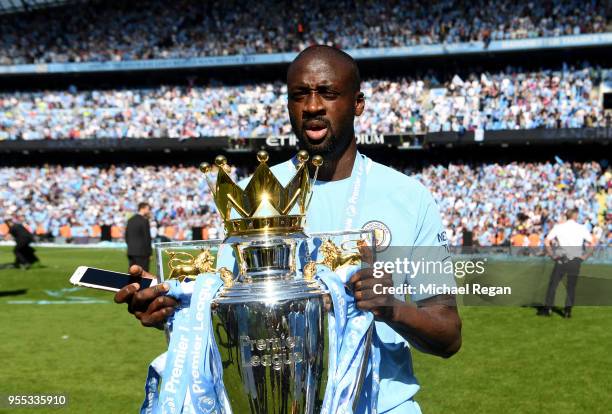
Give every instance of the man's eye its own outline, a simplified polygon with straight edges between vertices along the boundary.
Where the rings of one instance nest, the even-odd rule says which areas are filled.
[[[325,88],[323,88],[317,91],[317,93],[322,97],[325,99],[330,100],[337,98],[339,94],[335,91]]]
[[[307,92],[301,91],[296,91],[298,92],[293,92],[290,94],[290,98],[293,100],[299,100],[304,98],[307,94]]]
[[[321,95],[324,98],[328,100],[332,100],[337,98],[338,96],[338,94],[334,92],[322,92]]]

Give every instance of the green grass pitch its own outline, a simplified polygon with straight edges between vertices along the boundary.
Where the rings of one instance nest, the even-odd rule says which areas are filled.
[[[27,270],[0,269],[0,359],[0,395],[66,393],[69,399],[67,407],[53,410],[48,408],[0,409],[8,413],[136,413],[144,396],[143,387],[149,362],[166,348],[162,331],[142,328],[124,307],[112,303],[112,293],[73,287],[67,281],[78,264],[125,272],[127,261],[122,251],[106,249],[80,249],[38,248],[43,267]],[[423,387],[416,397],[425,413],[609,413],[612,409],[612,357],[612,307],[576,307],[572,319],[565,320],[556,315],[551,318],[535,318],[533,309],[516,307],[462,307],[463,329],[463,347],[457,355],[447,360],[413,352],[415,371]],[[1,247],[0,264],[13,261],[10,247]]]

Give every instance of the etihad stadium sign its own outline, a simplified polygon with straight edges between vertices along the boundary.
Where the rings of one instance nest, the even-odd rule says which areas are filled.
[[[367,146],[376,146],[385,145],[387,142],[389,137],[382,134],[356,134],[356,140],[358,145]],[[287,136],[270,136],[265,138],[266,142],[266,146],[271,147],[297,147],[298,143],[298,138],[294,135]]]

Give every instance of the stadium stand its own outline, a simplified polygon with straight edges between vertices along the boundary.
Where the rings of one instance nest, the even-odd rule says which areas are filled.
[[[203,87],[161,87],[150,89],[79,91],[75,88],[59,92],[54,91],[0,93],[0,140],[12,139],[155,138],[189,138],[221,136],[240,138],[290,135],[291,129],[286,113],[286,85],[280,81],[272,83],[247,84],[235,86],[214,84]],[[606,127],[611,121],[604,116],[599,85],[612,81],[610,71],[590,66],[579,68],[563,65],[561,69],[526,72],[510,68],[503,72],[471,74],[464,79],[455,74],[439,80],[432,76],[419,79],[404,77],[397,79],[368,79],[361,84],[367,100],[366,111],[357,121],[356,132],[362,134],[414,134],[445,131],[504,130],[548,128]]]
[[[123,239],[123,226],[139,200],[148,199],[152,203],[155,235],[179,240],[192,239],[194,234],[212,239],[220,236],[221,227],[208,187],[195,167],[156,167],[112,166],[108,168],[47,166],[43,167],[0,168],[0,213],[19,216],[40,238],[81,243],[99,240],[102,226],[110,226],[112,240]],[[466,164],[432,165],[416,171],[406,170],[430,188],[440,206],[452,245],[462,245],[464,231],[470,231],[480,246],[501,245],[541,245],[543,236],[569,207],[580,207],[580,218],[604,245],[612,243],[612,170],[602,168],[598,162],[571,163],[558,161],[554,163],[535,163],[515,162],[505,165],[494,163],[472,165]],[[246,175],[245,171],[233,170],[234,178]]]
[[[463,230],[472,232],[479,246],[511,244],[518,246],[541,246],[545,235],[550,231],[552,225],[562,218],[568,208],[579,207],[581,222],[585,222],[601,242],[609,240],[612,223],[612,176],[610,170],[604,172],[597,162],[571,163],[533,163],[515,162],[504,165],[497,164],[430,166],[416,172],[415,176],[430,188],[442,211],[449,238],[452,245],[462,245]],[[602,202],[602,197],[607,191],[606,202]]]
[[[0,24],[0,72],[3,82],[0,96],[0,216],[19,215],[38,238],[77,243],[122,239],[124,223],[142,197],[153,203],[156,236],[179,240],[220,237],[220,224],[206,185],[194,167],[124,164],[126,158],[153,164],[161,158],[171,164],[196,148],[208,154],[214,149],[244,152],[256,150],[270,138],[291,136],[281,66],[294,56],[286,53],[270,76],[253,76],[256,64],[240,56],[233,75],[216,79],[215,65],[199,67],[207,84],[193,83],[181,59],[256,54],[270,59],[279,52],[295,52],[315,42],[363,52],[360,58],[371,60],[362,87],[367,99],[366,111],[356,122],[357,136],[396,138],[371,145],[389,149],[384,161],[404,169],[405,158],[395,153],[397,148],[424,151],[469,145],[485,153],[487,145],[544,142],[557,145],[580,145],[584,141],[604,145],[611,137],[611,112],[602,105],[604,94],[612,91],[611,61],[604,56],[610,43],[597,44],[597,34],[611,35],[611,5],[604,1],[548,0],[540,2],[438,0],[426,3],[397,0],[386,2],[349,1],[300,3],[272,0],[245,3],[236,1],[152,0],[121,2],[117,0],[43,1],[0,1]],[[488,161],[436,161],[435,156],[416,170],[408,170],[431,189],[442,210],[452,245],[462,245],[468,236],[480,245],[540,245],[551,224],[570,206],[580,206],[581,218],[604,245],[612,243],[612,174],[605,159],[594,162],[595,152],[577,162],[550,161],[552,152],[531,163],[519,156],[511,163],[489,156]],[[498,55],[500,49],[486,51],[490,42],[532,40],[544,43],[586,35],[590,48],[547,57],[523,68],[523,56]],[[413,69],[404,55],[394,57],[398,70],[371,69],[389,57],[380,51],[411,46],[419,59],[420,47],[442,45],[440,68]],[[472,60],[456,62],[455,58],[477,41],[482,53]],[[147,80],[140,84],[123,64],[135,64]],[[119,81],[99,75],[115,63]],[[446,45],[468,45],[448,58]],[[86,158],[95,154],[101,165],[118,164],[110,167],[93,166]],[[66,164],[44,167],[40,160]],[[236,177],[246,176],[247,170],[233,171]],[[12,87],[13,75],[24,88]],[[163,59],[167,66],[147,66]],[[295,144],[277,145],[283,151]],[[149,158],[156,151],[168,155]],[[0,239],[7,234],[0,224]],[[66,87],[73,79],[78,86]]]
[[[390,47],[478,41],[487,42],[502,39],[518,39],[606,32],[609,24],[605,1],[552,0],[539,2],[438,0],[429,2],[412,2],[405,0],[382,2],[357,2],[347,1],[298,3],[274,0],[251,2],[208,0],[204,2],[189,0],[172,1],[152,0],[129,2],[112,0],[87,2],[75,7],[58,7],[31,12],[26,20],[19,14],[0,15],[0,50],[0,65],[59,62],[112,61],[157,59],[298,51],[310,44],[325,43],[345,49]]]

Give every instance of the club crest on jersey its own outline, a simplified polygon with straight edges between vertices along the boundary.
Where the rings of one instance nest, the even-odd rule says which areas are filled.
[[[376,242],[376,251],[381,252],[385,250],[390,245],[391,241],[391,232],[388,226],[382,222],[377,220],[367,221],[362,227],[362,230],[369,231],[374,231]]]

